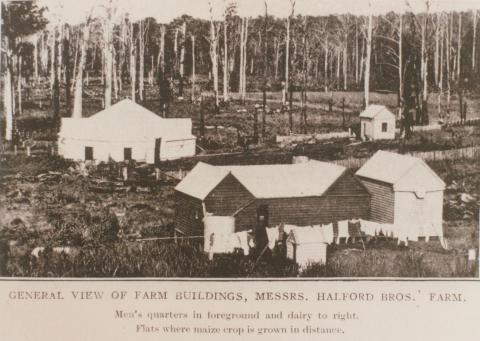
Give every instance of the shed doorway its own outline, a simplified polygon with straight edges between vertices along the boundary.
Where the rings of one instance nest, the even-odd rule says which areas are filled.
[[[86,161],[90,161],[93,160],[93,147],[86,146],[85,149],[85,159]]]
[[[124,148],[124,161],[131,161],[132,159],[132,148]]]

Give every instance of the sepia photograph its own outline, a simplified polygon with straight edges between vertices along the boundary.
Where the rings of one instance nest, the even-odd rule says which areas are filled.
[[[479,279],[480,136],[480,2],[476,0],[190,0],[57,0],[1,1],[0,107],[0,278],[77,278],[296,279],[300,278]]]

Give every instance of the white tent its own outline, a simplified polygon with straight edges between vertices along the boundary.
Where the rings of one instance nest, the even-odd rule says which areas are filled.
[[[395,115],[388,110],[385,106],[381,105],[370,105],[360,114],[361,132],[361,138],[365,140],[390,139],[395,139]]]
[[[195,155],[195,146],[196,138],[191,134],[192,126],[191,119],[165,119],[148,110],[128,99],[126,99],[88,118],[62,118],[58,142],[59,148],[59,154],[68,159],[80,160],[93,159],[99,161],[122,161],[126,159],[132,159],[149,163],[186,157]]]
[[[443,193],[446,185],[442,180],[423,160],[411,156],[382,151],[378,151],[356,174],[371,193],[371,220],[386,223],[393,223],[398,231],[401,230],[409,240],[418,240],[418,237],[426,237],[437,236],[443,239],[442,217],[443,213]]]

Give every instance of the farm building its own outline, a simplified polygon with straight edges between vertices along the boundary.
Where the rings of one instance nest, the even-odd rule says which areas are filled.
[[[310,264],[315,263],[325,264],[327,256],[327,245],[321,228],[305,227],[291,230],[286,242],[287,250],[287,258],[294,260],[298,264],[302,267],[306,267]]]
[[[427,237],[436,236],[443,238],[442,220],[443,202],[443,192],[445,188],[445,184],[423,160],[413,157],[379,150],[365,165],[355,173],[371,194],[371,220],[377,222],[395,224],[398,233],[404,234],[410,240],[416,240],[420,237]]]
[[[165,119],[137,104],[129,99],[125,99],[106,109],[88,118],[62,118],[61,127],[58,140],[59,154],[68,159],[79,160],[114,161],[135,160],[150,163],[166,160],[176,159],[195,155],[196,137],[191,134],[192,126],[191,119]]]
[[[344,167],[329,163],[312,160],[304,163],[276,165],[224,166],[215,166],[200,162],[193,169],[175,188],[176,202],[176,212],[175,223],[177,232],[188,235],[202,235],[203,230],[202,217],[208,213],[217,216],[235,216],[235,232],[253,230],[258,243],[262,245],[266,227],[279,225],[283,223],[303,226],[334,222],[339,220],[359,217],[369,218],[370,195],[361,182]]]
[[[388,110],[385,106],[381,105],[370,105],[360,114],[361,132],[361,138],[364,140],[393,139],[395,138],[395,125],[396,121],[395,119],[395,115]]]

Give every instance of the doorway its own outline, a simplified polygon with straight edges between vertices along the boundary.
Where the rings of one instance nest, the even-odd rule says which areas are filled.
[[[93,160],[93,147],[86,146],[85,149],[85,159],[86,161],[90,161]]]
[[[124,161],[131,161],[132,159],[132,148],[124,148]]]

